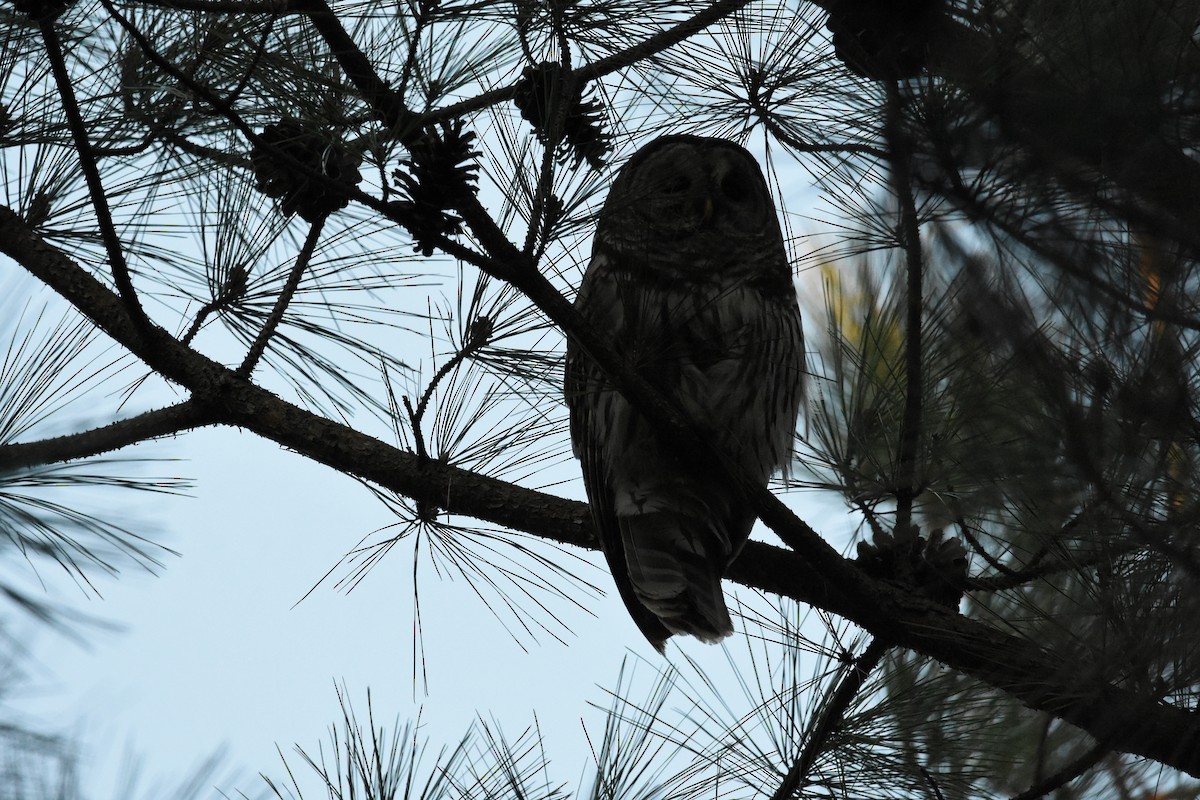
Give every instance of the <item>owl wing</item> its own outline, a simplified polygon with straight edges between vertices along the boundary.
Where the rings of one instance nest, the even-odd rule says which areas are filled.
[[[571,441],[575,455],[579,458],[594,525],[619,593],[634,622],[648,640],[661,652],[672,633],[659,618],[638,600],[629,576],[624,545],[617,516],[613,487],[609,477],[609,435],[614,429],[615,404],[623,403],[596,363],[573,342],[568,341],[565,376],[565,395],[569,408]],[[602,264],[597,264],[598,256],[592,263],[579,294],[577,306],[595,325],[602,325],[623,318],[616,289]]]

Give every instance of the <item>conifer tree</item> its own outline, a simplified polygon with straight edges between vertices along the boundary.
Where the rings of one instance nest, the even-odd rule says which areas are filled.
[[[401,0],[7,0],[0,7],[0,248],[6,273],[24,276],[0,317],[0,518],[10,558],[62,564],[86,581],[120,563],[155,563],[162,552],[146,533],[115,523],[127,492],[182,490],[180,482],[134,476],[121,448],[214,425],[234,428],[363,481],[397,516],[390,538],[343,565],[359,581],[398,538],[422,535],[467,558],[462,573],[499,616],[536,639],[566,636],[544,599],[582,597],[568,554],[598,547],[584,505],[536,487],[540,470],[570,468],[560,374],[567,337],[591,354],[622,393],[681,447],[703,448],[690,421],[571,307],[612,169],[663,132],[729,137],[756,150],[788,207],[796,274],[808,297],[810,392],[789,475],[750,498],[764,527],[731,568],[728,583],[759,591],[770,602],[741,619],[754,673],[721,693],[747,692],[753,712],[738,718],[699,691],[681,719],[665,701],[673,684],[706,680],[666,665],[650,697],[635,696],[623,676],[587,781],[570,791],[543,761],[535,729],[512,741],[481,723],[439,759],[422,758],[415,727],[386,731],[344,698],[334,763],[308,758],[329,797],[1193,797],[1200,777],[1200,591],[1197,348],[1200,325],[1200,5],[1182,0],[626,0]],[[842,501],[852,513],[844,530],[816,530],[804,519],[806,497]],[[10,612],[61,622],[52,602],[0,584]],[[112,493],[111,515],[79,512],[73,494],[98,485]],[[117,389],[122,402],[84,425],[78,408]],[[530,538],[563,546],[561,558],[525,545]],[[302,790],[278,779],[267,788],[281,798]],[[431,281],[459,302],[431,304]],[[820,212],[795,205],[810,185]],[[39,313],[43,287],[62,311]]]

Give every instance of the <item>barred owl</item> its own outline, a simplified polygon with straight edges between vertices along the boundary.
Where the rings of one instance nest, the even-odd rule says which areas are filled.
[[[672,134],[642,147],[619,171],[598,219],[593,254],[574,305],[635,369],[711,437],[711,443],[732,470],[763,485],[788,456],[801,401],[804,359],[800,313],[776,211],[759,165],[743,147],[721,139]],[[565,391],[574,453],[581,461],[586,490],[603,550],[621,596],[637,626],[660,652],[671,634],[687,634],[714,643],[733,631],[720,579],[746,542],[757,515],[712,466],[685,459],[618,393],[591,358],[574,343],[568,343]]]

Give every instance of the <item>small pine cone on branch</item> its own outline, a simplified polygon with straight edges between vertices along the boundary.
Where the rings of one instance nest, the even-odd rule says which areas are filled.
[[[347,206],[349,201],[348,187],[354,187],[363,179],[359,170],[361,155],[348,151],[342,143],[331,140],[326,135],[306,127],[298,121],[286,119],[262,129],[260,144],[256,144],[251,153],[251,160],[256,176],[256,190],[279,201],[282,213],[286,215],[297,213],[305,220],[313,222]],[[328,179],[322,180],[299,171],[281,157],[280,153]]]
[[[583,99],[583,85],[574,81],[564,90],[562,83],[569,78],[560,65],[552,61],[526,67],[513,99],[523,118],[529,122],[541,142],[550,146],[551,129],[554,124],[555,97],[568,104],[562,121],[561,141],[552,144],[558,149],[558,160],[565,162],[573,158],[575,167],[586,160],[593,169],[601,169],[611,148],[611,136],[603,130],[604,117],[603,106],[595,98]]]
[[[894,80],[916,77],[925,67],[930,43],[946,12],[947,0],[834,0],[828,6],[829,16],[825,26],[831,31],[835,54],[855,74],[877,80]]]
[[[35,21],[43,22],[55,20],[68,8],[73,4],[72,0],[12,0],[14,7],[17,12],[25,15]]]
[[[927,537],[919,535],[916,528],[912,526],[903,537],[882,532],[876,533],[871,543],[861,542],[857,545],[857,563],[864,572],[877,580],[896,580],[908,584],[937,603],[955,609],[959,606],[967,576],[967,552],[961,541],[946,535],[942,529],[934,529]]]
[[[474,149],[475,133],[465,130],[462,120],[442,124],[439,130],[431,126],[409,146],[410,157],[400,162],[402,168],[392,174],[406,197],[394,205],[414,238],[414,249],[428,257],[436,249],[436,239],[460,234],[462,219],[451,211],[463,200],[474,195],[477,187],[478,157],[480,153]]]

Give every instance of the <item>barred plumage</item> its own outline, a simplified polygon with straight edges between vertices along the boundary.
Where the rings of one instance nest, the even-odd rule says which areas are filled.
[[[800,316],[777,214],[761,170],[747,151],[728,141],[691,136],[665,136],[644,147],[620,170],[600,215],[592,258],[576,301],[577,308],[611,338],[612,345],[701,428],[710,431],[717,450],[740,473],[763,484],[788,457],[802,395],[803,347]],[[719,581],[748,538],[756,515],[710,465],[685,462],[619,394],[587,355],[569,342],[566,384],[574,452],[581,460],[585,484],[602,545],[622,598],[641,631],[660,651],[671,634],[684,633],[715,642],[733,631]]]

